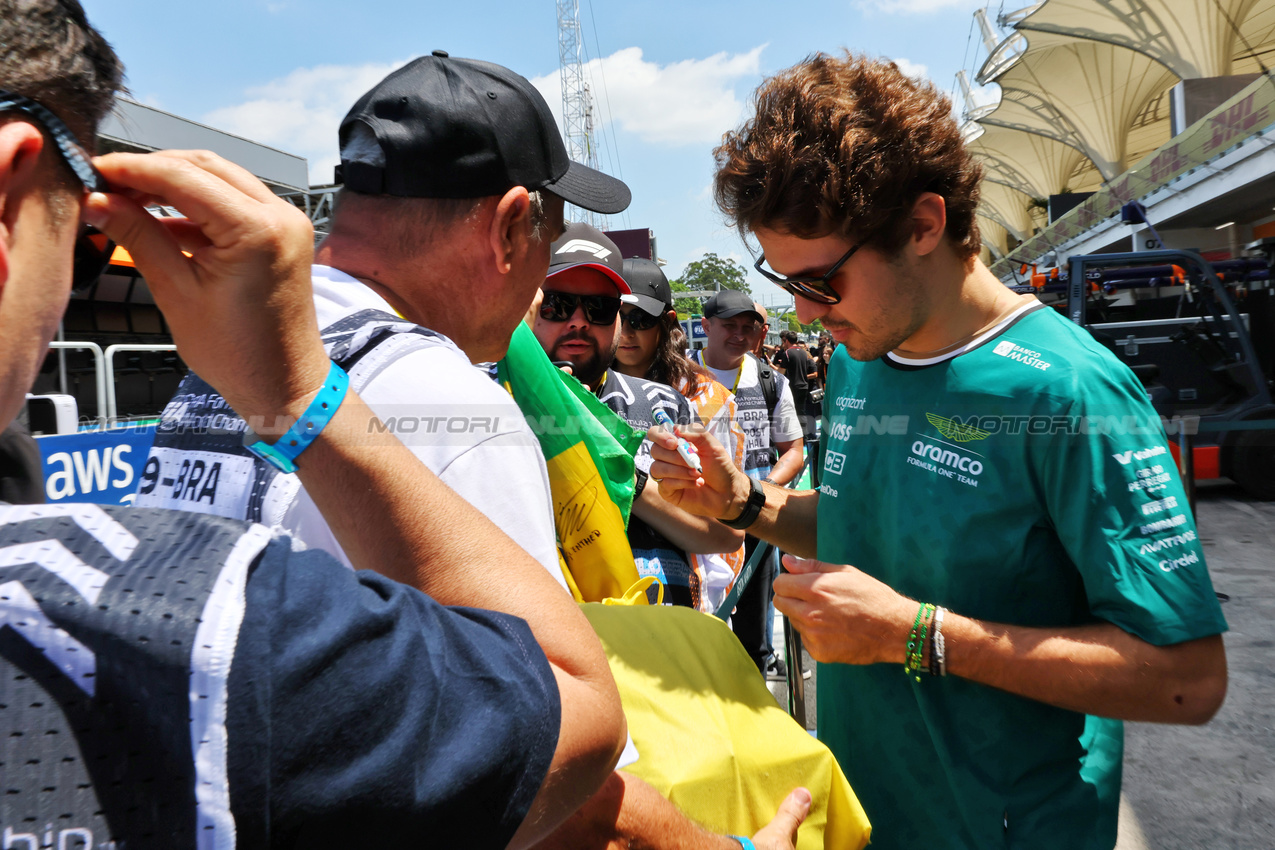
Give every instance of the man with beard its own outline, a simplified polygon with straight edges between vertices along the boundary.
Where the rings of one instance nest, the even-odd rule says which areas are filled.
[[[635,378],[611,368],[620,338],[620,308],[623,301],[637,302],[622,273],[623,263],[619,249],[606,235],[585,223],[571,223],[552,246],[549,271],[542,289],[542,300],[534,318],[533,332],[553,361],[570,365],[572,374],[631,425],[644,432],[656,424],[655,410],[664,410],[675,424],[701,423],[685,396],[666,384]],[[696,517],[666,505],[653,487],[649,493],[644,486],[650,462],[649,441],[643,441],[636,458],[639,487],[627,534],[641,576],[655,576],[664,587],[666,603],[695,607],[700,592],[687,555],[734,551],[742,536],[714,521]]]

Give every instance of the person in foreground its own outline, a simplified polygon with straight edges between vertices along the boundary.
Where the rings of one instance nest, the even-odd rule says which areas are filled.
[[[441,846],[528,847],[546,836],[607,780],[625,739],[625,722],[604,654],[583,617],[547,572],[398,445],[386,444],[374,456],[356,449],[373,416],[329,366],[318,333],[308,280],[313,238],[308,220],[245,171],[208,153],[103,156],[95,169],[85,151],[121,82],[121,65],[74,0],[0,0],[0,425],[14,418],[52,337],[72,286],[100,273],[107,255],[78,240],[82,217],[129,249],[160,303],[181,352],[259,432],[287,430],[287,438],[260,448],[281,455],[297,439],[296,468],[356,567],[375,565],[386,576],[352,572],[321,552],[299,553],[260,526],[169,511],[63,506],[0,506],[0,753],[6,791],[0,802],[5,846],[250,847],[403,844],[427,835]],[[188,217],[167,227],[142,209],[150,201],[175,207]],[[309,441],[291,427],[302,419],[317,423]]]
[[[705,462],[702,476],[680,463],[670,436],[654,431],[652,476],[666,497],[689,511],[730,520],[791,553],[775,583],[775,606],[792,619],[819,665],[819,732],[847,773],[873,823],[874,848],[1110,848],[1114,845],[1124,720],[1193,724],[1206,723],[1223,704],[1227,683],[1223,620],[1187,503],[1157,418],[1133,374],[1076,326],[1032,298],[1013,295],[979,262],[975,218],[980,170],[965,150],[947,98],[888,63],[821,53],[763,83],[756,96],[756,114],[717,149],[716,198],[738,227],[761,243],[756,269],[795,296],[801,323],[819,319],[840,344],[829,365],[825,401],[823,478],[819,491],[793,492],[748,479],[710,438],[689,433]]]

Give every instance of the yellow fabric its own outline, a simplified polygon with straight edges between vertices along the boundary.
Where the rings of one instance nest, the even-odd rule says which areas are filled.
[[[619,509],[611,499],[585,444],[579,441],[547,461],[558,539],[568,584],[577,601],[599,602],[609,598],[628,598],[629,591],[640,579],[628,540],[624,519]],[[646,596],[629,600],[629,605],[647,605]]]
[[[631,735],[639,753],[639,761],[624,769],[651,784],[694,820],[719,833],[751,835],[771,820],[788,792],[799,785],[810,789],[813,799],[810,813],[798,835],[797,850],[855,850],[866,845],[871,831],[867,818],[831,752],[788,716],[774,700],[752,662],[727,626],[717,618],[685,608],[623,607],[587,604],[581,606],[604,646],[619,689]]]

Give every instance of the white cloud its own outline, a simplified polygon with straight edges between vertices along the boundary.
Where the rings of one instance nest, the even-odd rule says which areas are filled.
[[[951,9],[972,11],[986,5],[986,0],[855,0],[854,6],[869,15],[876,13],[887,14],[924,14]]]
[[[247,90],[248,100],[240,104],[215,110],[201,119],[212,126],[307,158],[312,184],[329,183],[339,159],[337,137],[340,121],[359,97],[403,62],[348,66],[327,65],[296,69],[286,76]]]
[[[764,44],[745,53],[729,54],[724,52],[702,59],[689,59],[663,65],[645,60],[641,47],[628,47],[602,59],[591,60],[583,67],[595,104],[595,126],[610,117],[620,128],[637,135],[646,142],[667,146],[715,144],[724,132],[737,126],[743,116],[745,104],[735,93],[735,86],[741,81],[760,75],[760,54],[766,48]],[[561,126],[562,97],[560,71],[531,80],[547,100]]]
[[[898,66],[899,70],[907,76],[919,80],[924,80],[928,79],[928,69],[926,65],[915,63],[903,58],[896,58],[891,60]]]

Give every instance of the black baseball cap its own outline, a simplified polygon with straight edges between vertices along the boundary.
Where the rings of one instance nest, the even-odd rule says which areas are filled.
[[[579,222],[568,222],[563,235],[550,246],[550,262],[547,279],[567,269],[582,266],[597,270],[612,280],[618,288],[626,303],[634,303],[634,298],[623,274],[623,262],[619,248],[602,232],[588,224]]]
[[[764,321],[761,315],[757,310],[753,300],[748,294],[737,290],[726,289],[719,292],[704,303],[704,316],[712,318],[727,318],[744,313],[752,313],[759,321]]]
[[[651,260],[643,258],[624,258],[623,263],[623,275],[633,293],[633,303],[649,315],[660,316],[672,308],[672,297],[670,284],[659,265]]]
[[[445,51],[435,51],[396,70],[360,98],[342,121],[339,133],[341,163],[338,180],[351,190],[365,194],[439,198],[473,198],[502,194],[513,186],[547,190],[578,206],[607,215],[622,211],[630,204],[631,192],[622,181],[570,160],[549,107],[537,89],[527,79],[497,64],[449,56]]]

